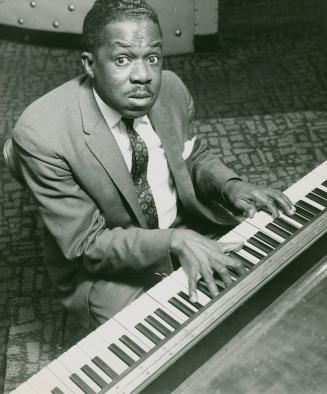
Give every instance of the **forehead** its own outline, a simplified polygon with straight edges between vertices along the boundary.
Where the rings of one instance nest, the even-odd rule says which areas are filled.
[[[103,45],[112,48],[110,49],[125,47],[132,47],[136,46],[141,47],[153,47],[162,46],[162,39],[161,32],[158,25],[148,18],[143,18],[141,19],[136,19],[113,22],[107,24],[104,29],[103,40]]]

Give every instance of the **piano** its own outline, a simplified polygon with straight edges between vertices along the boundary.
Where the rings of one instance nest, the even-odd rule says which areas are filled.
[[[247,273],[240,277],[232,272],[233,284],[227,288],[217,277],[218,296],[212,298],[201,279],[198,282],[198,302],[192,304],[188,297],[187,278],[181,268],[165,278],[97,329],[84,338],[12,392],[16,394],[89,394],[142,392],[147,393],[169,393],[211,356],[283,291],[327,253],[327,160],[285,191],[296,207],[296,212],[292,217],[282,214],[276,220],[264,212],[259,212],[251,219],[246,219],[219,241],[244,241],[244,247],[234,255],[245,264]]]

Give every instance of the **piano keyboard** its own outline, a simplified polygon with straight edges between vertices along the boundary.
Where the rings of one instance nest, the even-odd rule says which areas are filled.
[[[248,272],[239,279],[236,273],[232,273],[234,282],[226,291],[224,284],[217,278],[218,296],[213,299],[202,281],[198,281],[198,302],[193,304],[189,301],[187,279],[181,268],[174,272],[63,354],[11,393],[18,394],[62,394],[77,393],[81,394],[138,392],[215,327],[234,310],[306,248],[327,231],[327,160],[289,188],[285,193],[295,203],[296,213],[291,217],[283,214],[276,220],[264,212],[257,213],[253,219],[247,219],[223,237],[220,241],[244,241],[244,247],[233,255],[244,263]]]

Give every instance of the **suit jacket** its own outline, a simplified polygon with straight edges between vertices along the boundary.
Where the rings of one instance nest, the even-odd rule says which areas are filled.
[[[30,105],[18,120],[13,133],[14,149],[26,183],[36,200],[49,235],[46,240],[45,264],[65,306],[80,315],[88,311],[88,295],[93,282],[98,277],[110,277],[121,272],[140,272],[170,265],[169,242],[172,230],[148,230],[137,197],[130,175],[121,153],[96,103],[88,76],[82,75],[53,90]],[[182,156],[185,142],[194,137],[190,124],[194,111],[193,101],[183,82],[172,72],[164,71],[158,99],[148,115],[162,142],[181,202],[187,212],[216,223],[235,224],[235,218],[218,203],[212,210],[211,203],[220,199],[222,186],[227,179],[237,176],[208,150],[204,142],[197,141],[190,156],[185,161]]]

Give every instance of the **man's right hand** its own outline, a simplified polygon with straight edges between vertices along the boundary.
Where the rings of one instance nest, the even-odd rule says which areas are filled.
[[[170,250],[173,255],[177,257],[188,278],[189,290],[189,295],[191,302],[197,302],[197,281],[201,276],[204,280],[210,293],[214,298],[218,293],[217,286],[213,276],[215,272],[219,275],[226,286],[230,285],[232,281],[231,275],[227,267],[232,267],[240,276],[246,272],[245,268],[241,262],[228,255],[231,251],[237,251],[241,249],[243,244],[239,242],[235,243],[221,243],[208,239],[201,235],[191,230],[183,229],[175,229],[172,234],[170,242]]]

